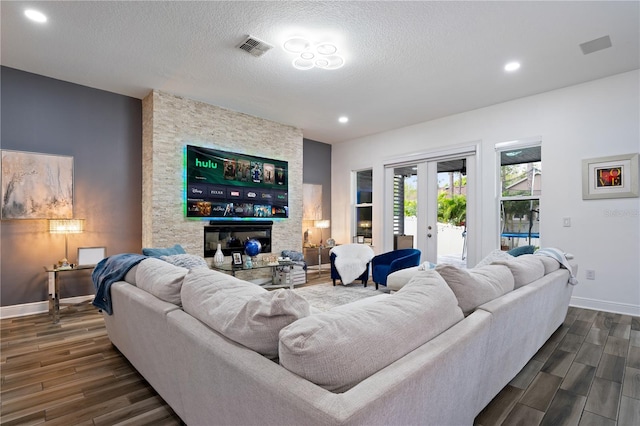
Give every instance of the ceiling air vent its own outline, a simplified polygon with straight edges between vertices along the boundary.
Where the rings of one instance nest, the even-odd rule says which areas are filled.
[[[273,46],[255,37],[248,35],[244,41],[237,46],[238,48],[243,50],[247,52],[256,57],[260,57],[261,56],[273,47]]]
[[[579,45],[584,55],[590,54],[595,52],[601,50],[612,47],[611,38],[607,35],[581,44]]]

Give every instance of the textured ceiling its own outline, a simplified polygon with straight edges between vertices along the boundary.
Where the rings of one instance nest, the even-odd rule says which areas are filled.
[[[141,98],[156,89],[302,128],[305,137],[322,142],[335,143],[640,68],[640,3],[636,1],[570,2],[244,2],[13,2],[1,1],[1,64],[6,66],[120,94]],[[316,69],[301,71],[291,67],[292,57],[280,47],[286,38],[297,35],[337,43],[346,62],[344,67],[333,71]],[[249,34],[276,46],[260,58],[255,57],[235,47]],[[584,56],[578,44],[609,34],[613,47]],[[35,24],[25,19],[22,11],[28,7],[39,9],[50,18],[46,24]],[[508,74],[503,71],[504,63],[515,58],[523,63],[519,72]],[[339,115],[349,115],[349,124],[337,123]]]

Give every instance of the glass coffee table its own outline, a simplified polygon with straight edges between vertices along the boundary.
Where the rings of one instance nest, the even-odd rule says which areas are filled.
[[[261,287],[268,288],[275,288],[288,287],[293,290],[294,286],[291,272],[286,274],[286,283],[279,283],[278,272],[281,272],[284,267],[289,267],[295,265],[295,263],[291,261],[278,261],[280,262],[269,263],[255,262],[252,267],[248,268],[243,265],[241,266],[235,266],[231,264],[213,265],[212,269],[224,272],[236,277],[236,274],[240,272],[246,272],[269,268],[271,271],[271,283],[259,284]]]

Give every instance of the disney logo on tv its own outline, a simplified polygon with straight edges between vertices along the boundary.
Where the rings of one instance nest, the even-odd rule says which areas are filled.
[[[201,190],[196,188],[192,188],[191,191],[194,194],[201,194],[204,192]]]

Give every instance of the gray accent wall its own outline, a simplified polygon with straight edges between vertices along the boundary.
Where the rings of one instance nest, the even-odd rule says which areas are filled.
[[[316,184],[322,185],[323,218],[331,218],[331,147],[332,145],[308,139],[303,139],[303,183]]]
[[[142,185],[142,107],[141,100],[65,82],[1,66],[1,143],[1,149],[74,156],[74,218],[85,218],[85,233],[68,236],[69,260],[75,263],[78,247],[106,246],[108,254],[141,251]],[[64,236],[49,234],[47,220],[1,220],[0,274],[0,307],[48,300],[47,277],[44,266],[53,264],[64,256]],[[63,274],[61,298],[92,294],[94,290],[87,270]]]
[[[119,253],[140,253],[142,246],[142,172],[142,101],[137,99],[74,84],[6,67],[0,67],[1,120],[0,149],[74,156],[74,217],[86,219],[85,233],[68,235],[69,261],[76,262],[77,247],[107,246],[107,255]],[[47,219],[37,220],[3,220],[0,224],[0,307],[46,301],[48,295],[46,265],[52,265],[64,256],[64,236],[49,234]],[[323,185],[323,217],[331,218],[331,145],[304,138],[302,182]],[[94,294],[89,270],[63,274],[61,298]],[[292,232],[291,248],[297,248],[302,241],[300,226]],[[274,152],[265,152],[261,154],[277,156]],[[256,128],[265,128],[262,123]]]

